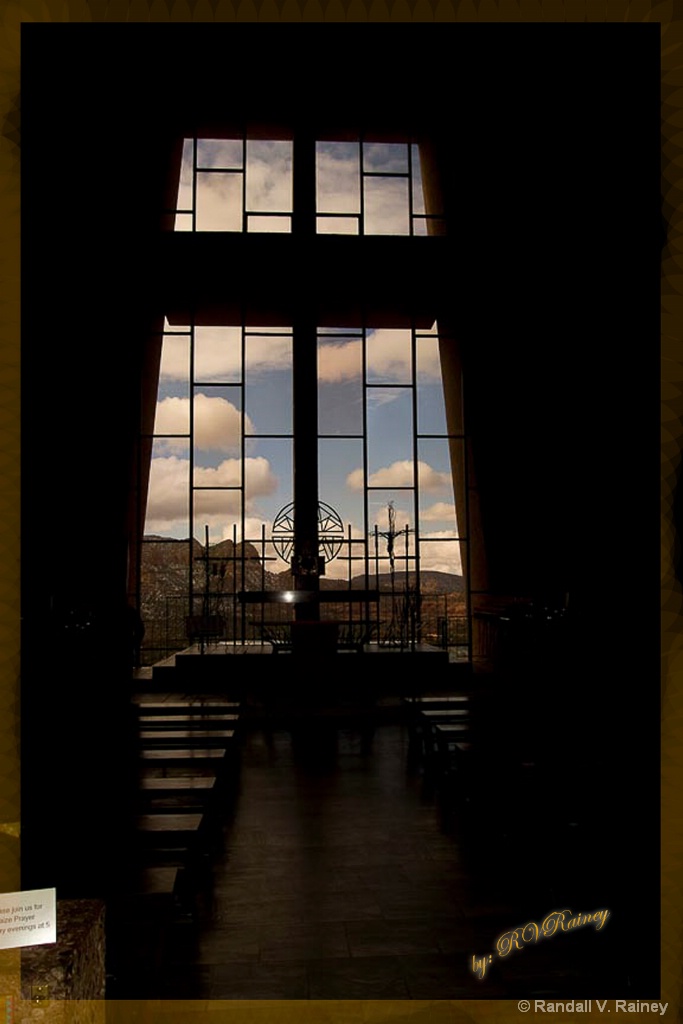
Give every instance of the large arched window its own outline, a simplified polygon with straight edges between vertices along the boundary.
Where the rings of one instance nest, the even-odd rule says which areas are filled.
[[[465,578],[469,550],[462,488],[456,501],[455,478],[465,479],[465,443],[459,425],[449,427],[442,375],[442,339],[433,318],[377,325],[369,314],[361,324],[318,327],[305,355],[295,326],[265,327],[255,323],[165,323],[154,422],[140,576],[140,608],[146,627],[146,660],[150,663],[185,645],[187,615],[211,614],[221,618],[228,643],[259,642],[263,615],[237,601],[240,591],[260,592],[296,586],[288,547],[272,531],[279,512],[282,526],[295,504],[295,475],[314,474],[320,506],[318,532],[318,554],[323,557],[320,589],[379,590],[373,639],[381,643],[439,644],[460,658],[469,656]],[[293,181],[297,171],[291,140],[185,139],[174,230],[296,233]],[[419,148],[414,142],[329,141],[315,145],[315,234],[427,235],[441,232],[441,217],[425,209]],[[307,439],[304,469],[292,410],[303,358],[310,390],[298,394]],[[320,605],[321,618],[347,615],[337,604]],[[322,533],[334,523],[335,543],[324,545]],[[363,616],[362,608],[349,605],[348,618]],[[291,619],[291,607],[277,610]]]

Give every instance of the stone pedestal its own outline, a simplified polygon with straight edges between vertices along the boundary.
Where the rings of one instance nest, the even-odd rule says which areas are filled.
[[[17,1024],[105,1024],[105,958],[104,903],[94,900],[57,900],[57,943],[26,947],[21,950],[21,1002],[16,1013]]]

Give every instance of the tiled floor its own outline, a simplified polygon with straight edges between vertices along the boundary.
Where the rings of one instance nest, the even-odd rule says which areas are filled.
[[[517,952],[516,962],[499,960],[482,982],[470,970],[472,956],[492,952],[499,934],[553,908],[556,897],[547,856],[533,856],[519,837],[500,834],[494,827],[464,822],[451,797],[442,797],[409,760],[407,729],[399,724],[382,724],[373,729],[343,728],[317,720],[301,724],[294,730],[244,732],[238,796],[222,836],[222,849],[214,860],[212,894],[197,918],[174,924],[168,932],[159,972],[137,996],[170,999],[432,999],[493,998],[528,992],[577,995],[577,974],[591,988],[590,958],[596,935],[553,949],[549,943]]]

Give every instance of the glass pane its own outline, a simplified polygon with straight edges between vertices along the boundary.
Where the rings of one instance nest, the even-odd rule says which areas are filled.
[[[192,214],[176,214],[174,224],[174,231],[193,231],[193,219]]]
[[[248,336],[255,335],[269,335],[278,334],[291,336],[292,332],[291,327],[281,326],[247,326],[244,333]]]
[[[189,139],[184,139],[183,146],[178,193],[177,200],[177,209],[182,210],[193,210],[193,140]]]
[[[413,438],[412,389],[371,387],[366,389],[368,464],[370,476],[368,485],[381,487],[413,486]]]
[[[447,427],[439,351],[438,337],[417,335],[416,341],[417,431],[422,434],[447,434]]]
[[[292,211],[292,141],[271,141],[247,140],[246,197],[247,209],[251,212],[264,212],[275,211],[288,213]]]
[[[197,139],[197,169],[242,169],[243,163],[243,143],[241,139],[225,139],[219,140]]]
[[[256,232],[271,233],[291,233],[291,216],[285,216],[261,215],[253,214],[248,216],[247,221],[247,230],[252,233]]]
[[[215,327],[195,327],[195,383],[218,381],[238,383],[242,380],[241,365],[241,329],[237,327]]]
[[[461,568],[460,542],[452,542],[446,547],[447,542],[437,546],[443,549],[442,554],[430,554],[431,541],[420,546],[421,585],[421,604],[422,642],[448,649],[457,654],[454,649],[468,643],[468,630],[467,613]],[[461,654],[467,656],[466,647]]]
[[[334,234],[355,235],[359,234],[359,220],[357,216],[343,217],[326,216],[317,218],[317,233],[324,234]]]
[[[424,589],[430,592],[447,593],[464,601],[462,585],[462,572],[461,545],[459,540],[451,538],[426,538],[421,535],[419,548],[420,552],[420,568],[421,574],[435,573],[442,574],[445,578],[431,580],[432,586]]]
[[[197,231],[242,231],[242,174],[237,172],[216,173],[198,173],[197,180],[196,226]]]
[[[154,433],[162,435],[189,435],[190,429],[190,405],[189,396],[167,394],[164,398],[157,402],[154,425]],[[176,449],[179,442],[170,438],[158,440],[167,452]]]
[[[241,388],[237,386],[224,386],[210,387],[202,386],[202,390],[196,389],[194,396],[194,452],[197,465],[214,465],[217,459],[226,455],[239,455],[242,435]]]
[[[367,370],[367,382],[372,383],[397,383],[410,382],[412,378],[412,370],[411,331],[394,329],[368,330],[366,348]]]
[[[282,588],[284,581],[276,579],[276,574],[287,573],[291,570],[291,562],[283,560],[280,554],[285,552],[280,544],[274,545],[270,538],[272,532],[270,523],[266,530],[266,542],[264,547],[266,575],[263,589],[277,590]],[[291,618],[293,613],[293,607],[284,605],[281,610],[287,609],[287,619]],[[273,617],[279,619],[279,610]],[[260,553],[262,549],[259,543],[258,550]],[[270,609],[267,616],[270,618]]]
[[[421,536],[442,539],[458,537],[450,449],[452,444],[455,459],[462,458],[462,442],[436,439],[418,441],[418,478],[420,517],[419,523]]]
[[[318,414],[320,434],[343,434],[361,436],[363,429],[362,346],[362,338],[336,335],[318,335]]]
[[[418,145],[412,145],[411,149],[412,179],[412,192],[413,214],[422,214],[426,213],[423,188],[421,164]]]
[[[362,337],[363,333],[362,329],[350,327],[341,327],[323,326],[318,329],[319,336],[335,336]]]
[[[415,556],[414,509],[414,491],[382,490],[368,491],[368,531],[371,543],[371,556],[374,561],[376,553],[382,558],[389,559],[393,549],[396,570],[399,570],[399,559],[404,560],[401,568],[406,569],[405,559]]]
[[[234,524],[239,520],[241,512],[241,494],[240,490],[202,489],[193,489],[193,515],[194,519],[193,536],[203,544],[205,539],[206,527],[208,527],[210,545],[233,537]],[[205,470],[199,477],[203,480],[209,477]],[[222,478],[223,474],[216,472],[216,478]],[[206,574],[202,570],[201,577]]]
[[[195,466],[195,487],[193,491],[193,503],[194,523],[193,536],[203,544],[208,526],[210,544],[232,539],[234,529],[242,517],[242,464],[240,459],[228,458],[212,466]]]
[[[189,330],[185,333],[163,333],[162,348],[160,366],[160,387],[165,387],[171,382],[189,384],[190,356],[190,335]],[[161,391],[159,397],[163,397]]]
[[[374,585],[374,581],[368,581],[366,574],[366,543],[364,538],[352,536],[349,543],[348,528],[334,536],[334,549],[337,553],[333,560],[327,560],[325,566],[325,578],[328,582],[323,586],[333,588],[344,588],[351,581],[353,589],[367,589]],[[330,613],[323,616],[328,618],[363,619],[365,614],[365,606],[361,603],[350,605],[341,602],[334,605],[324,605],[320,612]]]
[[[154,425],[154,434],[189,434],[190,427],[189,378],[190,352],[190,334],[173,334],[165,333],[163,337],[158,391]],[[177,442],[170,440],[160,443],[167,453],[184,446],[185,442]]]
[[[318,446],[319,456],[319,490],[320,500],[333,508],[342,519],[345,539],[350,525],[353,537],[363,537],[364,531],[363,445],[361,439],[321,439]]]
[[[246,536],[250,538],[259,537],[262,523],[266,524],[267,537],[270,538],[274,519],[281,508],[293,501],[293,473],[292,440],[287,438],[253,440],[245,465],[246,489]]]
[[[168,442],[155,441],[152,452],[145,524],[145,534],[187,538],[189,534],[189,440],[176,440],[172,449],[168,446]]]
[[[141,653],[141,664],[152,664],[169,655],[172,650],[187,646],[185,620],[188,611],[187,600],[191,551],[188,539],[183,540],[151,541],[143,543],[141,551],[140,582],[140,614],[145,628]]]
[[[247,434],[292,434],[292,335],[282,337],[275,335],[262,336],[250,334],[245,338],[246,421],[245,428]]]
[[[414,492],[410,490],[379,489],[368,491],[368,533],[373,536],[376,525],[380,539],[380,555],[384,542],[381,535],[390,533],[391,521],[390,508],[393,508],[393,527],[395,539],[399,534],[405,535],[406,526],[409,531],[414,529]]]
[[[360,213],[360,151],[358,143],[338,142],[317,142],[316,147],[316,172],[317,194],[316,210],[321,213]],[[318,231],[324,231],[324,220],[318,220]]]
[[[398,178],[371,177],[364,180],[364,197],[365,203],[364,230],[366,234],[406,235],[410,233],[409,203],[408,196],[408,179]]]
[[[408,145],[403,143],[363,143],[363,172],[398,173],[408,173]]]

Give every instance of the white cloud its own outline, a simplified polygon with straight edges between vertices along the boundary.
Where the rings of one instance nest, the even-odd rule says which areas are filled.
[[[245,527],[243,533],[238,516],[235,521],[236,528],[233,532],[233,522],[223,524],[221,540],[235,538],[238,544],[244,539],[255,547],[260,558],[262,549],[261,544],[263,527],[265,527],[265,534],[266,548],[265,553],[268,560],[265,564],[266,571],[272,573],[278,573],[288,569],[289,565],[281,560],[277,555],[270,541],[272,530],[272,521],[256,514],[245,516]]]
[[[423,510],[421,514],[421,519],[426,522],[449,521],[454,519],[456,515],[455,505],[450,503],[441,502],[437,502],[428,508]]]
[[[190,345],[189,333],[165,333],[163,339],[160,367],[160,380],[177,380],[185,382],[189,381],[190,363],[189,359]],[[166,320],[165,331],[183,332],[190,330],[186,327],[170,326]]]
[[[410,381],[412,372],[410,333],[404,330],[378,329],[367,333],[368,374],[372,377],[388,382],[404,383]],[[318,374],[320,382],[333,383],[360,377],[362,372],[362,347],[360,339],[342,341],[328,341],[318,349]],[[424,382],[428,379],[440,382],[441,372],[438,349],[434,344],[421,346],[420,367],[420,377]],[[391,400],[396,396],[370,391],[368,395],[370,400],[385,401]]]
[[[242,421],[242,414],[233,404],[221,397],[210,397],[199,392],[194,398],[194,440],[197,448],[206,451],[228,452],[237,450],[240,444]],[[189,398],[167,397],[157,404],[155,424],[155,434],[180,434],[189,432],[190,412],[190,402]],[[161,450],[170,452],[182,450],[187,446],[187,440],[180,439],[167,439],[159,443]],[[247,433],[254,433],[253,423],[246,415],[244,425]]]
[[[189,433],[189,418],[190,408],[189,399],[177,397],[168,397],[157,403],[154,429],[154,433],[175,434]],[[167,440],[163,442],[164,447],[169,448],[184,446],[188,442]]]
[[[233,326],[213,326],[209,327],[197,327],[195,333],[195,381],[202,382],[222,381],[229,384],[242,382],[242,349],[241,328]],[[286,370],[291,369],[292,361],[292,338],[272,335],[266,336],[248,335],[246,339],[246,368],[247,374]],[[160,374],[161,379],[187,382],[189,378],[189,336],[167,333],[164,337]],[[170,329],[167,323],[167,330],[181,331],[190,329],[174,326]]]
[[[195,342],[195,380],[200,381],[223,381],[229,383],[241,381],[241,332],[239,327],[197,327]],[[405,330],[377,329],[367,334],[368,373],[372,377],[389,382],[405,383],[411,379],[411,357],[410,334]],[[329,337],[318,349],[318,378],[323,383],[336,383],[360,378],[362,374],[362,344],[360,339],[334,340]],[[249,335],[246,340],[246,369],[248,374],[287,370],[292,366],[292,338],[288,337]],[[160,379],[185,381],[189,380],[189,342],[186,336],[165,334]],[[420,380],[441,381],[441,370],[437,345],[419,343]],[[395,397],[382,392],[369,391],[370,401],[387,402]]]
[[[243,143],[241,138],[233,139],[198,139],[197,146],[197,166],[203,168],[240,168],[243,163]],[[192,164],[192,140],[184,140],[188,155],[187,162],[187,170],[191,180]]]
[[[317,207],[320,212],[335,213],[358,213],[360,209],[360,174],[359,147],[357,143],[325,143],[318,146],[316,165],[317,175]]]
[[[319,143],[317,154],[317,202],[319,212],[345,214],[360,213],[360,188],[364,188],[365,232],[369,234],[409,234],[408,178],[365,177],[361,186],[359,146],[354,143]],[[371,147],[365,146],[365,170],[392,171],[399,166],[403,172],[407,170],[407,149],[404,145],[385,146],[376,145]]]
[[[247,208],[252,211],[268,211],[287,212],[292,210],[292,143],[285,141],[271,141],[247,140],[247,175],[246,180]]]
[[[461,546],[456,539],[455,531],[439,531],[434,533],[422,534],[422,540],[430,542],[420,544],[420,565],[422,571],[436,571],[440,572],[462,574]]]
[[[243,224],[242,209],[242,173],[214,171],[210,173],[199,172],[197,176],[197,189],[195,207],[196,227],[197,231],[242,231]]]
[[[292,337],[287,337],[249,335],[246,340],[246,368],[247,374],[258,372],[290,370],[292,366]]]
[[[150,533],[165,532],[172,529],[175,522],[187,524],[189,477],[189,461],[175,456],[161,458],[154,458],[151,463],[145,532]]]
[[[410,381],[412,376],[411,343],[411,332],[403,330],[379,329],[369,333],[367,338],[368,370],[369,375],[388,382],[402,382]]]
[[[452,478],[450,473],[436,470],[424,462],[418,461],[417,465],[418,469],[418,488],[421,493],[437,493],[444,490],[452,492]]]
[[[359,339],[342,342],[327,343],[319,348],[318,355],[318,379],[324,383],[335,383],[358,378],[362,375],[362,348]]]
[[[320,213],[357,214],[360,210],[360,188],[364,188],[365,231],[369,234],[409,234],[409,181],[402,177],[366,177],[361,181],[358,143],[318,143],[316,160],[317,206]],[[214,169],[212,173],[198,175],[197,227],[201,230],[242,230],[242,195],[241,144],[235,141],[205,140],[199,142],[199,166]],[[256,212],[289,212],[292,207],[292,142],[247,140],[246,180],[247,208]],[[389,171],[398,166],[407,171],[407,148],[403,145],[365,146],[366,170]],[[178,201],[180,208],[188,208],[191,202],[191,146],[186,140]],[[221,173],[220,168],[231,168],[235,173]],[[417,197],[416,211],[422,210],[421,199]]]
[[[245,527],[243,535],[239,523],[237,531],[237,540],[240,541],[244,538],[249,542],[258,547],[260,543],[262,534],[262,527],[265,526],[265,533],[266,543],[270,540],[272,525],[272,521],[256,515],[245,516]],[[232,538],[231,531],[226,537]],[[270,571],[270,566],[266,564],[266,568]],[[269,550],[266,554],[272,554]]]
[[[217,327],[197,327],[195,331],[195,381],[206,381],[241,382],[241,329],[237,327]]]
[[[409,235],[409,187],[407,178],[365,178],[364,189],[365,209],[365,234],[400,235]]]
[[[406,525],[410,526],[412,522],[412,517],[411,513],[402,508],[394,506],[395,519],[394,524],[395,530],[400,532],[405,530]],[[389,525],[389,514],[388,507],[386,504],[381,506],[376,515],[375,520],[380,530],[388,531]]]
[[[366,392],[367,398],[368,411],[372,412],[383,406],[394,402],[398,399],[402,399],[405,402],[409,400],[407,389],[401,390],[397,388],[385,387],[375,387],[370,389]]]
[[[412,487],[414,482],[414,463],[409,460],[399,460],[369,475],[368,486],[389,488],[396,487]],[[441,491],[452,486],[450,474],[438,471],[422,461],[418,461],[417,466],[419,488],[421,492],[432,493]],[[347,486],[354,491],[360,491],[363,487],[363,470],[359,468],[351,472],[346,479]]]
[[[172,455],[153,459],[151,464],[145,533],[179,533],[186,536],[188,528],[188,506],[190,482],[190,462]],[[195,490],[194,495],[195,520],[200,516],[201,522],[225,532],[226,517],[233,516],[240,520],[240,492],[236,490]],[[258,498],[273,493],[279,484],[266,458],[254,457],[245,460],[248,501],[247,510],[251,511]],[[240,459],[227,459],[215,468],[195,468],[195,484],[200,487],[235,487],[240,485]],[[227,536],[232,536],[230,523]]]
[[[248,457],[245,461],[245,473],[247,492],[250,498],[274,493],[277,489],[278,483],[277,478],[273,473],[268,460],[261,456],[256,457]],[[195,467],[195,485],[199,487],[236,487],[241,486],[240,459],[226,459],[216,467]]]

